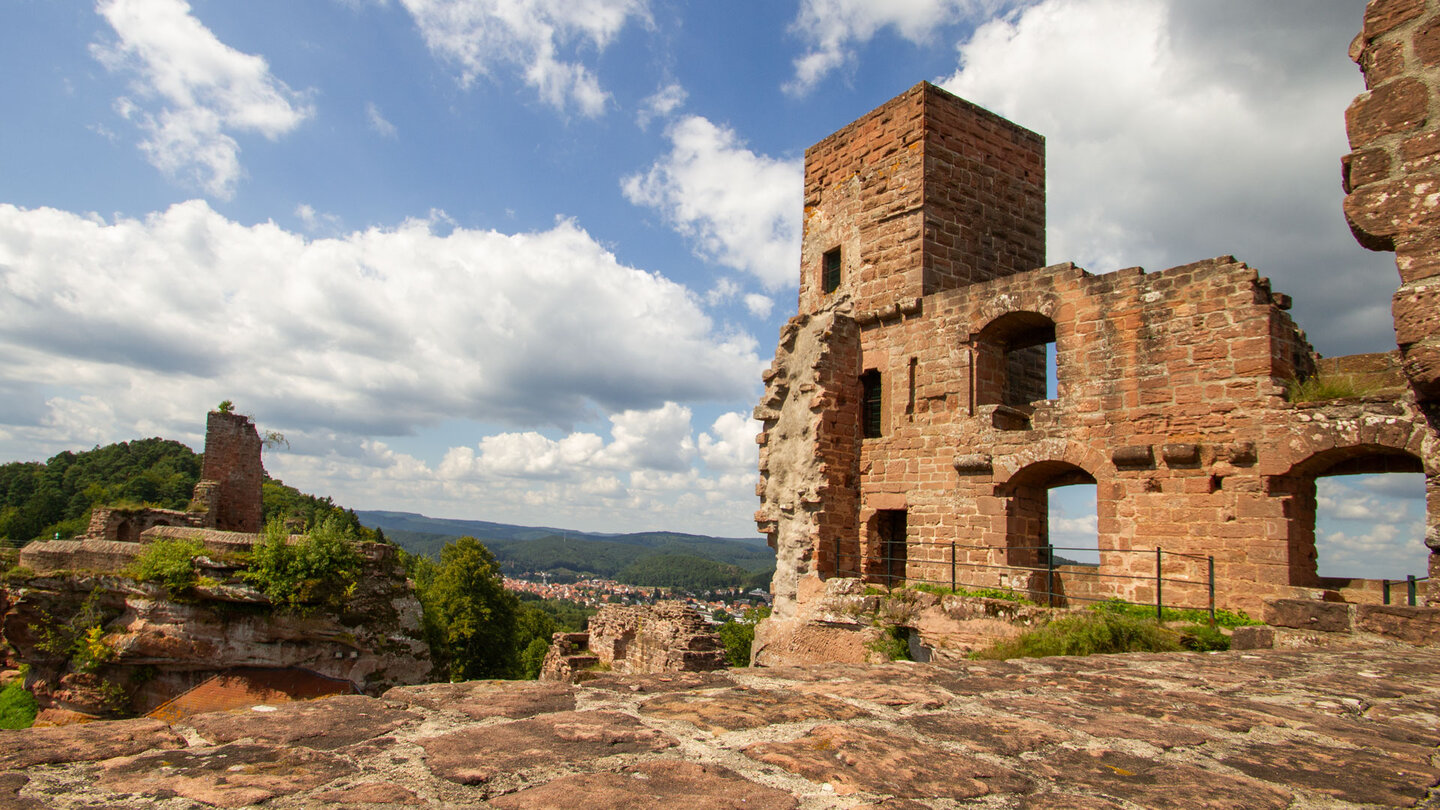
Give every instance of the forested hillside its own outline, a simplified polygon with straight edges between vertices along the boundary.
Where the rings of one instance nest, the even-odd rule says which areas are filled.
[[[390,539],[415,554],[434,557],[443,545],[459,536],[475,536],[491,550],[505,574],[513,576],[544,574],[552,581],[567,582],[590,577],[605,578],[636,585],[676,587],[692,591],[739,587],[746,588],[767,588],[774,569],[774,552],[760,539],[723,538],[668,532],[605,534],[474,521],[440,519],[399,512],[362,511],[358,514],[363,524],[383,529]]]
[[[186,509],[201,471],[202,456],[178,441],[154,438],[113,444],[80,452],[61,452],[45,462],[13,462],[0,465],[0,540],[16,546],[37,538],[69,538],[85,532],[93,506],[147,506],[171,509]],[[315,525],[331,514],[358,531],[362,528],[354,513],[337,506],[330,499],[305,494],[272,478],[262,485],[265,520],[276,517],[301,519],[307,527]],[[360,534],[374,536],[368,529]]]

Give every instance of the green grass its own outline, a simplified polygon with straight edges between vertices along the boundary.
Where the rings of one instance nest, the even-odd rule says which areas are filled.
[[[38,707],[35,697],[18,682],[12,682],[0,691],[0,729],[12,730],[29,728],[33,723],[38,712]]]
[[[1339,375],[1331,377],[1322,377],[1317,375],[1303,381],[1295,380],[1290,381],[1287,386],[1287,399],[1291,402],[1299,403],[1324,401],[1364,396],[1375,391],[1376,387],[1359,383],[1355,378],[1349,375]]]
[[[1036,629],[971,654],[971,658],[997,660],[1024,657],[1066,656],[1137,652],[1173,652],[1182,650],[1181,634],[1146,620],[1112,612],[1096,611],[1062,616]]]
[[[1117,598],[1091,605],[1091,610],[1154,620],[1155,616],[1155,606],[1132,603]],[[1207,611],[1198,609],[1184,609],[1164,607],[1161,613],[1161,621],[1168,623],[1173,622],[1185,622],[1209,625],[1209,615]],[[1232,611],[1218,608],[1215,612],[1216,625],[1232,629],[1239,626],[1258,625],[1264,623],[1251,618],[1243,611]]]
[[[1016,592],[997,588],[970,588],[958,587],[953,589],[948,587],[927,583],[917,583],[906,586],[911,589],[941,596],[954,595],[965,597],[988,598],[1004,600],[1024,604],[1035,604],[1029,599]]]

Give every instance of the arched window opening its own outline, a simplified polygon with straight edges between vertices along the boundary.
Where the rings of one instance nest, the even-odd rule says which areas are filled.
[[[888,587],[903,585],[907,577],[908,553],[908,528],[907,509],[880,509],[868,520],[866,529],[868,550],[865,565],[865,581],[882,584]]]
[[[1032,599],[1043,604],[1062,604],[1065,592],[1076,590],[1064,584],[1064,579],[1049,570],[1052,553],[1055,565],[1063,568],[1071,563],[1090,570],[1099,564],[1096,479],[1083,469],[1065,462],[1051,461],[1032,465],[1013,477],[1007,487],[1009,497],[1006,518],[1006,565],[1021,570],[1010,576],[1011,586],[1028,590]],[[1086,576],[1085,591],[1093,590],[1093,576]]]
[[[1026,407],[1054,397],[1056,372],[1055,325],[1049,318],[1034,312],[1016,312],[998,318],[982,330],[977,341],[976,400],[978,404],[996,404],[1014,407]]]
[[[1069,565],[1096,566],[1100,564],[1099,553],[1097,507],[1097,486],[1093,483],[1051,487],[1047,512],[1048,532],[1048,544],[1053,549],[1056,565]]]
[[[1428,571],[1429,550],[1424,543],[1426,523],[1425,478],[1420,460],[1408,452],[1386,447],[1366,446],[1329,450],[1301,464],[1282,486],[1292,498],[1289,554],[1290,584],[1336,591],[1344,601],[1377,601],[1382,589],[1374,580],[1403,580],[1407,575],[1424,576]]]
[[[1317,574],[1322,580],[1329,578],[1401,579],[1408,575],[1423,577],[1427,573],[1429,551],[1423,541],[1425,530],[1425,481],[1422,473],[1392,473],[1388,474],[1330,474],[1316,481],[1315,539]]]

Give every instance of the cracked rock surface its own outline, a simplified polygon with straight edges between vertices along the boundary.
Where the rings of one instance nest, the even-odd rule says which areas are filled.
[[[1364,649],[1116,656],[943,664],[835,665],[693,674],[612,676],[579,685],[485,682],[404,687],[377,698],[354,696],[192,717],[171,725],[144,719],[0,733],[0,808],[398,808],[889,808],[1257,808],[1440,807],[1440,651],[1397,645]]]

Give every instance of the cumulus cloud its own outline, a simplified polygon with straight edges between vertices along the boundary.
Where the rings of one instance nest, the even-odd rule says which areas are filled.
[[[91,46],[93,55],[111,71],[133,75],[133,95],[116,99],[115,110],[146,134],[140,146],[151,163],[172,178],[192,183],[214,197],[229,199],[242,173],[235,133],[255,133],[274,140],[294,129],[314,111],[304,97],[271,74],[263,57],[237,51],[222,42],[193,15],[186,0],[101,0],[96,8],[114,30],[116,40]]]
[[[744,295],[744,302],[749,312],[756,317],[762,319],[768,318],[773,310],[774,300],[767,296],[754,293]]]
[[[677,83],[672,83],[662,87],[654,94],[643,101],[637,116],[637,124],[642,130],[647,129],[650,123],[655,120],[668,118],[685,103],[688,97],[687,92]]]
[[[648,0],[400,0],[412,17],[431,52],[458,68],[460,84],[467,87],[479,76],[490,74],[497,64],[518,66],[526,83],[535,89],[543,101],[559,110],[574,109],[592,118],[603,113],[609,96],[588,66],[561,55],[568,50],[603,50],[632,18],[650,23]]]
[[[654,419],[631,422],[625,414],[675,402],[733,401],[750,397],[761,365],[753,338],[719,332],[687,289],[652,273],[624,266],[573,222],[561,221],[545,232],[510,234],[454,227],[442,236],[432,219],[312,241],[269,222],[248,226],[227,219],[197,199],[141,219],[106,220],[45,208],[30,210],[0,204],[0,379],[25,383],[0,413],[0,426],[16,438],[4,447],[7,458],[42,457],[25,448],[74,446],[79,425],[104,426],[110,440],[134,437],[127,426],[147,425],[144,435],[176,435],[220,399],[233,399],[285,431],[327,429],[370,436],[401,435],[447,420],[463,419],[526,428],[570,425],[617,413],[615,452],[649,460],[664,469],[683,456],[653,456]]]
[[[1428,564],[1428,550],[1424,543],[1425,486],[1423,473],[1324,477],[1317,481],[1317,540],[1318,568],[1321,576],[1382,577],[1397,579],[1407,574],[1424,575]]]
[[[295,436],[293,451],[268,456],[267,466],[286,481],[324,480],[337,500],[385,509],[387,504],[434,514],[485,515],[491,520],[532,522],[535,507],[542,508],[550,525],[579,525],[607,531],[636,531],[681,525],[717,534],[746,533],[754,495],[757,426],[741,413],[723,414],[708,431],[693,431],[691,409],[670,401],[656,408],[612,414],[608,437],[581,431],[550,437],[534,430],[486,435],[474,446],[450,448],[434,467],[372,439],[348,439],[321,431]],[[703,456],[703,470],[695,463]]]
[[[688,116],[671,125],[666,133],[672,148],[644,173],[627,176],[621,187],[629,202],[658,210],[675,229],[691,241],[697,256],[752,274],[769,290],[798,284],[798,276],[803,160],[780,160],[750,151],[734,131],[699,116]]]
[[[809,50],[794,61],[795,77],[783,87],[792,94],[805,94],[831,72],[854,59],[854,48],[867,42],[883,29],[891,29],[898,35],[914,43],[930,41],[936,29],[967,19],[978,19],[1018,3],[999,0],[888,0],[882,3],[871,0],[802,0],[798,16],[791,26],[792,30],[809,44]]]
[[[1379,350],[1394,343],[1387,311],[1395,274],[1390,258],[1356,247],[1341,216],[1338,159],[1348,150],[1340,112],[1363,87],[1355,70],[1315,71],[1316,53],[1339,63],[1359,21],[1354,3],[1284,0],[1262,3],[1233,0],[1045,0],[984,24],[959,49],[961,67],[942,83],[947,89],[1032,128],[1048,138],[1049,261],[1072,260],[1098,273],[1136,264],[1158,269],[1227,253],[1236,255],[1275,280],[1275,288],[1295,294],[1298,320],[1327,327],[1310,334],[1326,354]]]

